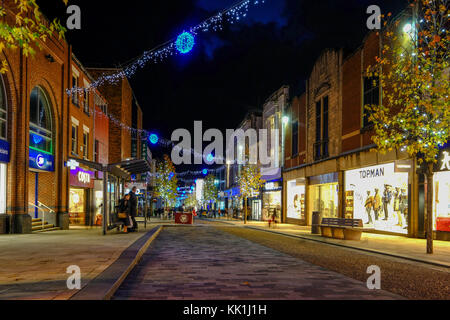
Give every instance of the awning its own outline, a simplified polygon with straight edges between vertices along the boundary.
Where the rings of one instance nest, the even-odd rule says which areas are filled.
[[[109,172],[119,177],[127,179],[132,175],[141,174],[151,171],[151,167],[147,160],[141,159],[132,159],[134,160],[129,160],[114,164],[108,165],[108,172]]]
[[[132,175],[138,174],[142,174],[151,171],[151,167],[147,160],[141,159],[133,159],[124,161],[119,163],[111,164],[104,166],[102,164],[93,162],[86,160],[69,157],[69,162],[66,164],[70,165],[71,163],[76,164],[81,164],[95,170],[103,172],[106,171],[120,178],[127,179]]]

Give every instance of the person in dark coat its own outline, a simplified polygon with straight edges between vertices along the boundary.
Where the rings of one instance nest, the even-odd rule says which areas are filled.
[[[120,200],[119,207],[119,212],[128,214],[127,215],[126,218],[119,219],[123,222],[123,230],[126,234],[128,231],[128,229],[131,225],[130,214],[130,207],[131,209],[130,202],[130,196],[128,193],[124,198]]]
[[[132,221],[133,225],[130,231],[133,232],[133,231],[137,231],[138,226],[135,218],[137,215],[137,207],[138,203],[136,194],[137,188],[134,186],[130,192],[129,194],[130,198],[130,214]]]

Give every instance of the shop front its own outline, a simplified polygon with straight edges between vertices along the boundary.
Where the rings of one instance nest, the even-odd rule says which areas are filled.
[[[441,151],[438,161],[435,166],[433,181],[433,227],[437,234],[437,239],[443,239],[450,240],[450,147]]]
[[[94,172],[86,170],[80,167],[70,168],[69,182],[70,186],[69,191],[69,224],[75,226],[83,226],[95,224],[94,217],[95,219],[95,210],[91,210],[91,203],[94,187]]]
[[[272,181],[266,182],[263,188],[262,197],[262,220],[265,221],[271,220],[275,214],[277,221],[281,222],[280,221],[281,216],[282,194],[282,184],[281,180]]]
[[[305,178],[301,179],[294,179],[286,182],[287,204],[287,208],[286,215],[288,223],[293,223],[302,225],[306,225],[306,191]]]
[[[344,176],[345,182],[345,218],[361,219],[364,227],[367,231],[373,230],[401,234],[407,234],[409,221],[409,174],[412,164],[407,160],[346,171]]]
[[[317,176],[309,177],[308,196],[309,205],[308,208],[308,214],[306,217],[306,224],[310,226],[312,219],[312,212],[319,212],[320,216],[320,219],[325,218],[339,218],[339,197],[338,172]]]
[[[3,140],[0,140],[0,214],[6,214],[6,207],[7,179],[7,167],[10,160],[9,147],[9,143]]]

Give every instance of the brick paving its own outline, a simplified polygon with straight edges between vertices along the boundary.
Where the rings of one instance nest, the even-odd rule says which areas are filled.
[[[403,299],[399,296],[382,290],[375,291],[367,289],[366,284],[277,251],[208,226],[197,226],[195,227],[166,227],[145,253],[140,264],[135,268],[116,293],[113,299],[186,299],[190,300],[237,299],[280,299],[287,300],[330,299]]]

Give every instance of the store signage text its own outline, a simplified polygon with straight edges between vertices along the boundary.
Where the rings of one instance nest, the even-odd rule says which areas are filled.
[[[42,153],[32,149],[30,149],[29,152],[29,167],[35,169],[52,172],[53,170],[54,172],[54,159],[53,155]]]
[[[442,165],[440,169],[441,171],[446,170],[450,170],[450,156],[449,152],[445,151],[443,152],[444,158],[442,160]]]
[[[78,180],[83,183],[88,184],[86,183],[90,183],[91,179],[91,178],[90,174],[85,172],[79,171],[78,174]]]
[[[373,169],[363,170],[359,172],[360,174],[360,178],[363,179],[373,178],[380,177],[384,177],[385,173],[385,169],[383,168],[379,168],[377,169]]]
[[[77,168],[73,170],[70,170],[70,185],[72,186],[89,188],[93,188],[93,179],[92,179],[94,174],[93,172],[84,170],[80,167]]]
[[[9,149],[10,151],[9,143],[5,141],[1,140],[0,141],[0,162],[4,162],[8,163],[10,160]]]

